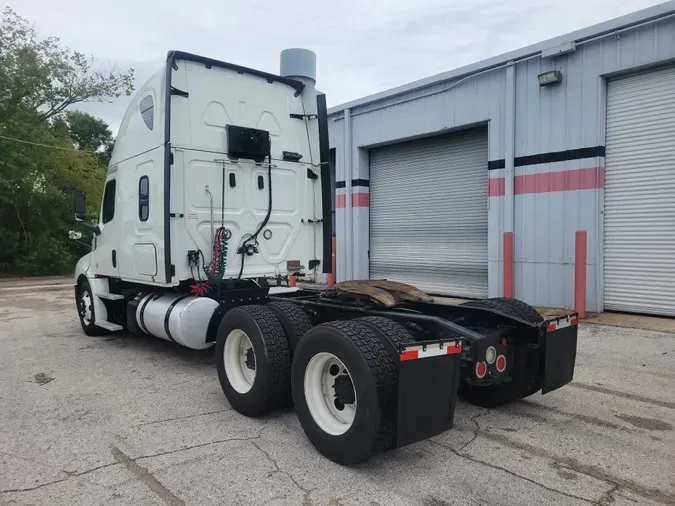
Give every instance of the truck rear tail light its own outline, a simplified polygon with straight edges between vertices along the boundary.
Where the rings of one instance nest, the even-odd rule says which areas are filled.
[[[499,355],[496,360],[496,368],[499,373],[502,373],[506,368],[506,357],[503,355]]]
[[[487,372],[487,366],[485,362],[478,362],[476,365],[475,370],[476,376],[480,379],[484,378]]]

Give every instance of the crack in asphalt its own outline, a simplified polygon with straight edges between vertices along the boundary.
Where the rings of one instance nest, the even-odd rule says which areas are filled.
[[[111,444],[110,448],[115,458],[126,467],[129,472],[142,482],[153,492],[171,506],[185,506],[184,501],[179,498],[157,480],[150,471],[140,465],[115,446]]]
[[[545,489],[551,492],[599,506],[603,506],[599,502],[552,488],[535,480],[529,478],[518,474],[506,468],[487,462],[481,460],[466,454],[460,453],[460,451],[452,448],[442,443],[429,439],[428,442],[450,451],[457,456],[478,464],[497,470],[502,471],[510,475],[521,479]]]
[[[456,451],[460,452],[462,451],[475,441],[479,434],[480,430],[480,426],[477,419],[481,417],[490,413],[490,409],[486,409],[486,410],[479,413],[470,418],[470,421],[475,425],[475,429],[471,432],[473,432],[471,439],[460,448]]]
[[[98,470],[117,465],[119,465],[119,462],[114,462],[99,466],[80,472],[75,473],[66,471],[60,471],[67,475],[66,477],[37,485],[32,487],[9,489],[0,490],[0,494],[7,493],[16,493],[33,491],[45,487],[63,482],[73,478],[77,478]]]
[[[252,441],[253,446],[255,446],[259,451],[263,453],[269,462],[273,465],[275,469],[270,473],[270,476],[276,473],[283,474],[288,477],[298,490],[302,491],[304,494],[302,505],[305,506],[311,506],[313,503],[310,497],[311,492],[313,492],[317,488],[308,489],[299,484],[292,474],[287,471],[281,469],[275,459],[273,459],[269,453],[258,445],[255,441]]]
[[[614,503],[616,499],[615,494],[619,491],[620,487],[618,484],[614,484],[614,486],[606,492],[601,497],[598,502],[599,504],[604,505],[610,505]]]
[[[171,421],[187,419],[192,418],[225,412],[227,411],[231,411],[231,408],[227,408],[214,411],[181,416],[165,419],[151,421],[138,424],[132,426],[129,428],[136,428],[144,426],[162,423]]]
[[[576,472],[603,482],[611,486],[619,485],[619,491],[625,490],[666,505],[671,505],[675,503],[675,494],[664,492],[660,490],[648,488],[630,480],[618,477],[609,473],[601,468],[579,462],[578,460],[568,457],[558,456],[541,448],[524,443],[514,441],[507,437],[489,431],[481,430],[481,434],[487,439],[493,440],[506,446],[520,450],[553,461],[553,466],[559,468]]]
[[[605,387],[586,384],[584,383],[572,382],[567,385],[575,388],[590,391],[602,393],[624,399],[628,399],[652,405],[671,409],[675,409],[675,402],[672,402],[638,395]]]
[[[267,427],[266,422],[256,436],[244,437],[235,437],[201,443],[194,445],[158,453],[136,457],[132,460],[139,460],[157,457],[171,454],[186,451],[197,448],[208,446],[210,445],[224,443],[238,441],[253,441],[261,438],[264,431]]]

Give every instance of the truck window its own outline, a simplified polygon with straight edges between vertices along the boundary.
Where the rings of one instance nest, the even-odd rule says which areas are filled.
[[[149,181],[148,176],[142,176],[139,181],[139,217],[140,221],[147,221],[149,214]]]
[[[116,180],[112,179],[106,183],[103,199],[102,216],[102,223],[104,224],[109,222],[113,219],[115,210],[115,202],[116,184]]]
[[[147,127],[151,130],[153,129],[154,121],[154,102],[152,96],[148,95],[141,100],[140,105],[140,111],[143,119]]]

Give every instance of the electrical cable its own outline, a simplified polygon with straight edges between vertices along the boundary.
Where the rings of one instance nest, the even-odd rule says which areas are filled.
[[[257,244],[257,237],[268,222],[271,216],[272,210],[272,180],[271,176],[272,168],[271,147],[268,156],[268,192],[269,196],[267,213],[264,219],[260,224],[254,234],[242,242],[239,251],[241,253],[242,259],[239,274],[237,279],[241,279],[243,274],[245,257],[246,255],[246,247],[249,242],[253,240]]]
[[[224,278],[227,264],[228,244],[230,233],[224,226],[225,220],[225,186],[226,170],[225,161],[223,161],[222,172],[221,199],[221,226],[215,233],[213,240],[213,247],[211,263],[207,265],[202,251],[198,250],[201,256],[203,265],[202,269],[207,278],[207,281],[220,281]]]

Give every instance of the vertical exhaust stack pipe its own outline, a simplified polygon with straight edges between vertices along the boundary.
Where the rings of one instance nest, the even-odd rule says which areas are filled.
[[[300,81],[308,87],[314,87],[316,80],[316,54],[312,51],[300,48],[290,48],[282,51],[280,57],[280,76]]]
[[[326,99],[325,94],[319,93],[316,96],[316,107],[319,131],[319,150],[321,181],[323,232],[323,241],[322,270],[324,274],[333,274],[333,239],[331,199],[332,186],[329,159],[328,125]],[[300,81],[308,88],[314,88],[316,81],[316,54],[312,51],[300,48],[291,48],[282,51],[280,57],[280,76]]]

